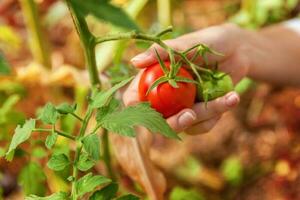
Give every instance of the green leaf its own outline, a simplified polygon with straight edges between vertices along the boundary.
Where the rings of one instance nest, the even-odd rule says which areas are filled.
[[[92,103],[89,105],[93,108],[99,108],[106,105],[108,101],[113,95],[117,90],[124,86],[131,81],[134,77],[131,77],[127,79],[122,81],[114,86],[108,90],[104,92],[100,92],[95,95],[92,99]]]
[[[200,84],[198,82],[192,79],[184,77],[178,76],[177,76],[173,79],[177,82],[182,82],[187,83]]]
[[[85,194],[92,191],[98,186],[112,182],[111,181],[111,180],[103,176],[98,175],[94,176],[93,177],[92,173],[88,173],[88,174],[79,179],[76,183],[76,188],[78,196],[80,197]]]
[[[68,194],[64,192],[58,192],[56,193],[55,193],[49,196],[45,197],[40,197],[35,195],[31,195],[27,197],[25,197],[25,200],[69,200]]]
[[[116,198],[116,194],[118,190],[118,184],[116,183],[110,183],[110,184],[102,188],[102,189],[95,192],[93,194],[89,199],[90,200],[112,200],[115,196]]]
[[[51,133],[51,134],[47,136],[45,143],[45,146],[49,149],[51,149],[56,142],[57,141],[58,133],[54,132]]]
[[[130,136],[132,137],[136,135],[133,127],[140,125],[145,127],[154,133],[159,133],[167,137],[179,139],[177,135],[170,127],[166,122],[162,115],[151,108],[149,103],[141,103],[134,106],[130,106],[120,111],[115,112],[104,117],[98,123],[104,128],[110,131],[126,136]]]
[[[64,103],[60,104],[60,105],[56,107],[56,110],[61,114],[67,114],[74,113],[76,109],[77,105],[76,104],[72,105],[71,105],[67,103]]]
[[[132,29],[137,30],[139,30],[139,28],[131,17],[128,15],[120,8],[108,3],[101,3],[101,4],[96,0],[88,0],[84,1],[76,0],[70,0],[70,1],[76,9],[80,12],[84,14],[91,14],[97,18],[113,24],[120,27],[132,30]]]
[[[146,93],[147,96],[154,88],[155,88],[159,85],[163,83],[168,81],[170,79],[168,77],[164,76],[163,76],[159,78],[153,82],[153,83],[149,88]]]
[[[46,156],[47,156],[47,152],[43,149],[45,148],[39,147],[35,147],[37,148],[34,148],[31,154],[33,157],[38,158],[42,158]]]
[[[166,76],[169,72],[169,71],[163,60],[161,58],[156,49],[154,49],[159,63],[161,68],[163,71]]]
[[[80,155],[79,160],[76,164],[76,166],[79,170],[83,171],[87,171],[88,170],[94,166],[95,162],[89,158],[88,154],[84,152],[83,151]]]
[[[139,200],[140,198],[136,196],[131,194],[126,194],[128,195],[124,195],[122,196],[117,198],[116,200]]]
[[[20,184],[25,194],[28,195],[32,194],[42,196],[45,194],[46,190],[45,185],[46,177],[41,166],[37,163],[33,162],[31,162],[27,164],[21,171],[18,178]]]
[[[204,197],[199,193],[195,190],[191,189],[186,189],[179,187],[175,187],[172,191],[170,195],[170,200],[204,200]]]
[[[52,155],[47,164],[47,166],[51,169],[55,171],[60,171],[64,169],[70,164],[70,162],[68,158],[65,154],[55,154],[57,155]]]
[[[93,134],[91,134],[84,137],[82,141],[83,145],[84,148],[89,155],[95,160],[99,160],[100,158],[100,141],[99,136],[95,133]]]
[[[9,75],[11,72],[10,68],[7,62],[1,52],[0,53],[0,75]]]
[[[120,103],[117,99],[113,98],[112,97],[111,101],[110,101],[108,106],[105,106],[101,107],[97,110],[96,119],[98,121],[99,121],[105,116],[113,112],[119,107]]]
[[[43,123],[48,124],[53,124],[51,125],[55,124],[58,118],[58,113],[56,109],[53,104],[49,103],[47,103],[43,108],[39,115],[39,118]]]
[[[35,127],[35,119],[30,119],[26,121],[23,126],[18,125],[15,130],[15,132],[10,144],[9,149],[6,154],[7,155],[8,155],[14,150],[18,147],[17,146],[29,139],[29,136],[30,138],[32,132]]]

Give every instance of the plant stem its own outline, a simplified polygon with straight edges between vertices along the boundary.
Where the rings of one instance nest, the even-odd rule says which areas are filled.
[[[55,129],[54,132],[55,132],[59,135],[70,139],[72,140],[76,140],[76,137],[73,136],[69,134]],[[51,132],[54,130],[50,129],[37,128],[32,131],[39,132]]]
[[[82,122],[84,120],[82,118],[75,113],[71,113],[71,115],[78,119],[78,120]]]
[[[71,3],[67,0],[66,1],[69,9],[77,32],[81,42],[82,43],[85,57],[90,80],[92,86],[95,87],[100,88],[100,82],[96,65],[95,54],[95,46],[94,37],[90,31],[89,32],[88,26],[85,20],[84,16],[83,16],[74,9]]]
[[[79,160],[80,155],[82,150],[82,146],[81,139],[84,135],[85,134],[88,123],[92,115],[92,111],[93,111],[89,106],[86,114],[82,122],[82,124],[78,137],[77,137],[75,154],[74,158],[73,167],[73,171],[72,175],[74,180],[72,183],[72,185],[71,196],[72,200],[77,200],[76,182],[76,181],[78,177],[78,170],[76,166],[76,165]]]
[[[40,63],[44,66],[48,68],[51,68],[51,61],[49,56],[48,51],[47,45],[49,45],[43,36],[40,22],[38,14],[37,7],[34,1],[35,0],[20,0],[20,2],[28,31],[30,38],[29,36],[30,41],[29,42],[34,59]]]
[[[114,175],[113,169],[111,163],[110,151],[109,146],[109,141],[108,132],[105,128],[102,136],[103,146],[103,158],[106,168],[107,171],[109,176],[112,180],[116,180],[115,173]]]
[[[95,38],[95,43],[98,44],[109,41],[119,40],[128,39],[135,39],[139,40],[150,41],[158,44],[165,49],[169,49],[169,47],[162,41],[161,41],[159,37],[155,36],[153,36],[137,32],[138,31],[132,31],[130,32],[125,33],[121,33],[114,35],[110,35],[102,37],[99,37]],[[169,30],[169,27],[168,28]]]

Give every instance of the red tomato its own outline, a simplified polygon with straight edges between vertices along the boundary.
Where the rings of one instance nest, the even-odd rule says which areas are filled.
[[[152,90],[151,90],[146,97],[146,93],[153,83],[155,81],[162,76],[164,76],[164,72],[162,71],[161,66],[157,63],[147,68],[143,73],[140,80],[139,85],[139,97],[141,101],[146,101],[150,102],[151,106],[159,112],[162,113],[165,118],[169,117],[177,113],[183,109],[192,107],[194,103],[196,95],[196,87],[194,83],[189,83],[177,82],[178,88],[174,88],[167,82],[162,83]],[[185,77],[190,79],[194,79],[189,72],[185,69],[181,67],[177,75],[178,76]],[[168,68],[170,66],[170,62],[165,62],[165,64]]]

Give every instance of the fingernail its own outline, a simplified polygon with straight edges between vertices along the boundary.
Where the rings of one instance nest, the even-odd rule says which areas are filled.
[[[225,98],[226,98],[225,101],[227,106],[232,107],[238,104],[239,102],[239,96],[234,92],[230,92],[232,93],[228,93]]]
[[[190,125],[196,120],[196,116],[194,115],[190,112],[186,112],[182,113],[179,117],[178,122],[180,127],[184,127],[184,128],[189,126]]]
[[[148,58],[149,56],[149,52],[145,51],[147,52],[145,52],[141,54],[139,54],[131,59],[131,62],[139,62],[144,60]]]

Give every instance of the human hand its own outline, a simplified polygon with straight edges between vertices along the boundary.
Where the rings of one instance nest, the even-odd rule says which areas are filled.
[[[227,24],[202,30],[182,36],[176,39],[164,41],[166,44],[178,51],[183,51],[197,44],[203,43],[215,50],[224,54],[226,56],[222,57],[212,55],[208,56],[208,62],[211,63],[219,62],[219,69],[229,74],[235,83],[237,82],[247,74],[248,68],[248,63],[244,56],[239,54],[240,43],[238,42],[243,40],[238,38],[243,31],[234,25]],[[174,130],[178,132],[184,131],[189,134],[198,134],[208,132],[217,122],[223,113],[235,107],[239,102],[239,95],[235,92],[230,92],[225,95],[207,103],[197,103],[190,109],[185,109],[175,115],[168,118],[167,121]],[[132,64],[139,68],[145,68],[157,62],[157,60],[154,49],[156,49],[163,60],[168,60],[168,53],[162,48],[155,44],[150,49],[143,53],[138,55],[132,59]],[[138,89],[138,83],[143,69],[136,77],[125,92],[123,98],[125,105],[133,104],[139,102]]]

